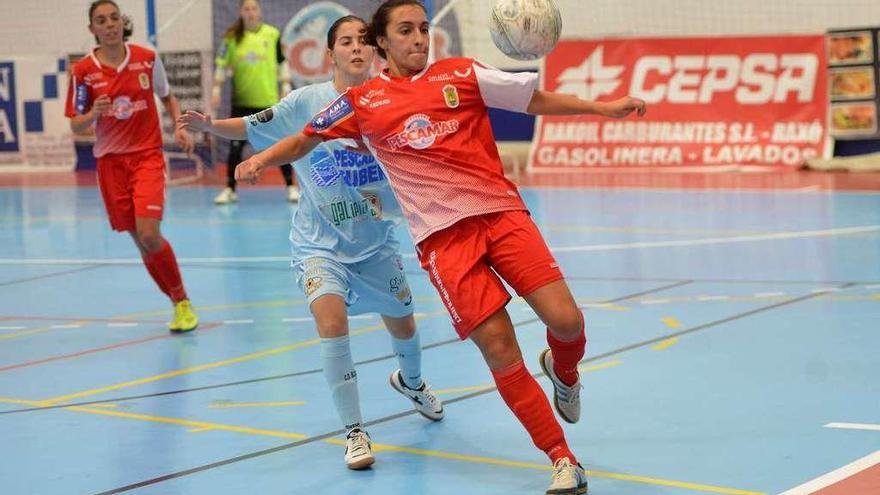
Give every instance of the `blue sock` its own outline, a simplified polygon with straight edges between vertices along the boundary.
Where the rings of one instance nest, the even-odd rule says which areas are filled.
[[[421,371],[421,353],[419,333],[417,332],[409,339],[399,339],[392,336],[392,347],[398,359],[402,377],[405,385],[412,389],[417,389],[422,386]]]
[[[321,355],[324,375],[328,384],[338,415],[347,430],[361,425],[362,421],[357,384],[357,376],[351,354],[348,335],[343,337],[321,339]]]

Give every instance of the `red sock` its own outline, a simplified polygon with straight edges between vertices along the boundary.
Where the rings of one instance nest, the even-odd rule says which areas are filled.
[[[554,464],[559,458],[566,457],[573,463],[578,462],[567,444],[562,430],[552,411],[546,396],[536,380],[530,375],[523,362],[519,361],[513,365],[499,370],[492,370],[493,376],[502,398],[528,432],[536,446],[541,450],[545,452]]]
[[[149,274],[154,281],[163,293],[170,297],[170,295],[164,284],[164,282],[161,277],[155,262],[154,262],[152,257],[148,254],[141,257],[143,262]]]
[[[554,363],[553,367],[556,374],[564,383],[570,386],[577,382],[579,374],[577,368],[578,364],[585,354],[586,342],[586,337],[583,328],[577,338],[572,341],[562,341],[553,336],[548,327],[547,332],[547,341],[551,350]]]
[[[163,282],[159,287],[164,287],[162,291],[167,293],[171,299],[175,303],[188,298],[186,294],[175,255],[170,243],[163,239],[163,245],[161,249],[153,253],[148,254],[149,260],[149,264],[154,266],[159,279]]]

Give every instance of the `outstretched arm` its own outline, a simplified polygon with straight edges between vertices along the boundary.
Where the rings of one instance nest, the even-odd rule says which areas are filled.
[[[177,119],[177,125],[189,130],[196,132],[206,132],[230,140],[247,140],[247,133],[244,120],[241,118],[234,118],[214,120],[209,115],[190,110]]]
[[[643,100],[627,96],[610,102],[595,102],[583,100],[572,95],[568,95],[539,90],[535,91],[527,108],[527,113],[539,115],[568,115],[593,114],[616,118],[622,118],[635,111],[638,116],[642,116],[647,112],[646,104]]]
[[[323,141],[320,137],[310,136],[303,133],[298,134],[284,138],[265,150],[252,156],[247,160],[239,164],[235,170],[235,180],[243,180],[252,184],[256,183],[265,168],[272,166],[279,166],[296,161],[310,152]]]
[[[176,121],[180,118],[180,111],[179,102],[173,94],[169,93],[165,96],[160,98],[163,105],[171,118],[175,123],[175,129],[174,136],[176,143],[189,155],[191,155],[194,149],[194,142],[192,136],[180,126],[176,125]]]

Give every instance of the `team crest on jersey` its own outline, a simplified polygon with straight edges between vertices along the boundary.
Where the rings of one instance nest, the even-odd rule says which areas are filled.
[[[130,98],[126,96],[120,96],[113,100],[112,105],[112,112],[115,117],[120,120],[125,120],[131,117],[134,112],[134,109]]]
[[[363,197],[367,200],[371,211],[372,217],[377,220],[382,220],[382,206],[380,197],[378,195],[371,193],[362,193]]]
[[[149,89],[150,85],[149,76],[145,73],[140,73],[138,77],[139,82],[142,89],[146,90]]]
[[[458,92],[456,87],[451,84],[447,84],[442,89],[444,97],[445,102],[448,107],[453,109],[458,107],[460,103]]]
[[[313,129],[319,132],[329,129],[351,116],[353,112],[352,106],[347,96],[343,95],[338,98],[330,105],[315,116],[311,123]]]
[[[457,132],[459,128],[459,121],[454,119],[446,121],[434,122],[425,114],[417,114],[408,118],[405,123],[403,131],[391,136],[387,141],[392,148],[396,150],[408,146],[414,149],[425,149],[433,145],[438,136],[443,136]]]

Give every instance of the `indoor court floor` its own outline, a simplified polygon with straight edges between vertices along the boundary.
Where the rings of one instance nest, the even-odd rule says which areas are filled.
[[[187,289],[202,321],[198,330],[182,336],[167,333],[171,306],[149,278],[128,235],[111,233],[95,186],[0,187],[0,494],[378,494],[397,495],[542,494],[550,482],[550,467],[493,389],[491,376],[473,344],[457,340],[440,299],[417,263],[407,232],[399,230],[422,338],[424,375],[445,402],[446,418],[435,424],[422,419],[387,383],[396,366],[388,336],[376,314],[351,319],[352,341],[363,411],[378,460],[372,469],[355,473],[343,467],[344,438],[321,373],[317,335],[289,266],[288,228],[295,207],[285,203],[281,187],[243,188],[237,205],[216,207],[211,202],[218,189],[200,186],[169,189],[163,230],[178,255]],[[589,344],[582,366],[583,414],[579,424],[563,426],[569,442],[589,472],[590,493],[598,495],[795,494],[880,495],[880,194],[812,187],[752,190],[524,187],[522,193],[586,315]],[[546,345],[544,328],[522,299],[514,298],[509,307],[529,370],[540,373],[536,357]],[[547,377],[538,381],[551,394]]]

